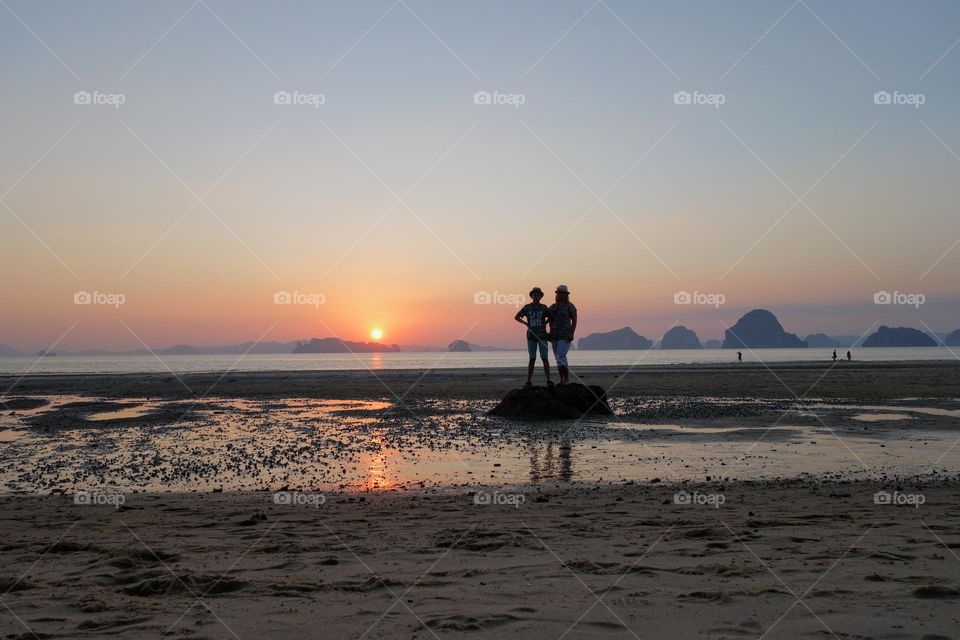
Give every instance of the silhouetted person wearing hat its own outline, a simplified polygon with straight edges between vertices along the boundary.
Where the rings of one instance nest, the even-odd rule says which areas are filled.
[[[548,340],[547,323],[549,319],[549,310],[547,306],[541,303],[543,292],[539,287],[534,287],[529,294],[533,301],[520,309],[515,316],[515,320],[527,327],[526,335],[529,359],[528,366],[528,376],[525,386],[530,387],[532,383],[532,377],[535,366],[536,356],[538,349],[542,361],[547,385],[552,386],[548,356],[547,344]]]
[[[549,307],[550,336],[557,364],[561,384],[569,384],[569,370],[567,358],[567,354],[574,339],[577,325],[577,309],[569,300],[570,291],[566,285],[560,284],[555,291],[556,296],[554,304]]]

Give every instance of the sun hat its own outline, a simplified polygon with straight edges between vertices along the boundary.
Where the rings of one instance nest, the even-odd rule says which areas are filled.
[[[555,293],[570,293],[569,289],[566,284],[561,284],[557,286]]]
[[[543,295],[543,292],[541,288],[537,286],[535,286],[530,290],[529,295],[531,296],[535,294],[538,294]]]

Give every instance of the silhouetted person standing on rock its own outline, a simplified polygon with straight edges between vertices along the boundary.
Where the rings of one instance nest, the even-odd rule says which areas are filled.
[[[541,303],[543,292],[539,287],[535,287],[529,292],[532,302],[521,308],[515,316],[515,320],[527,327],[526,335],[529,359],[528,366],[528,376],[525,386],[530,388],[538,349],[542,361],[547,385],[552,386],[548,356],[548,335],[546,326],[549,319],[549,310],[547,306]]]
[[[556,360],[561,384],[569,384],[569,370],[567,358],[567,354],[574,339],[577,325],[577,309],[569,300],[570,291],[566,285],[560,284],[555,291],[556,296],[554,304],[549,307],[550,336]]]

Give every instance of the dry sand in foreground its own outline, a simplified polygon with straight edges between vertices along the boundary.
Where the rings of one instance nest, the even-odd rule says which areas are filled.
[[[674,504],[675,489],[663,485],[522,490],[523,503],[508,491],[490,504],[476,504],[471,495],[381,494],[328,496],[325,505],[274,504],[271,493],[128,495],[122,508],[77,505],[67,496],[4,498],[0,533],[4,562],[0,632],[4,637],[239,638],[671,638],[955,638],[960,624],[959,485],[902,489],[896,500],[925,502],[917,507],[874,504],[874,484],[754,485],[697,486],[698,505]],[[726,503],[711,507],[721,492]]]

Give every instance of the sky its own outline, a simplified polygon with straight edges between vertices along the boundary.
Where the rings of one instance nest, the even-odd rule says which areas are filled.
[[[676,323],[716,339],[749,308],[770,308],[790,332],[861,335],[882,324],[946,331],[960,328],[960,217],[957,213],[960,167],[960,5],[948,2],[817,1],[645,2],[611,0],[467,2],[430,0],[271,2],[238,0],[100,1],[4,0],[0,5],[0,267],[0,342],[25,349],[133,348],[325,337],[365,340],[379,327],[386,343],[438,345],[460,338],[479,344],[513,345],[524,338],[512,317],[530,287],[568,284],[581,315],[579,335],[629,326],[655,340]]]

